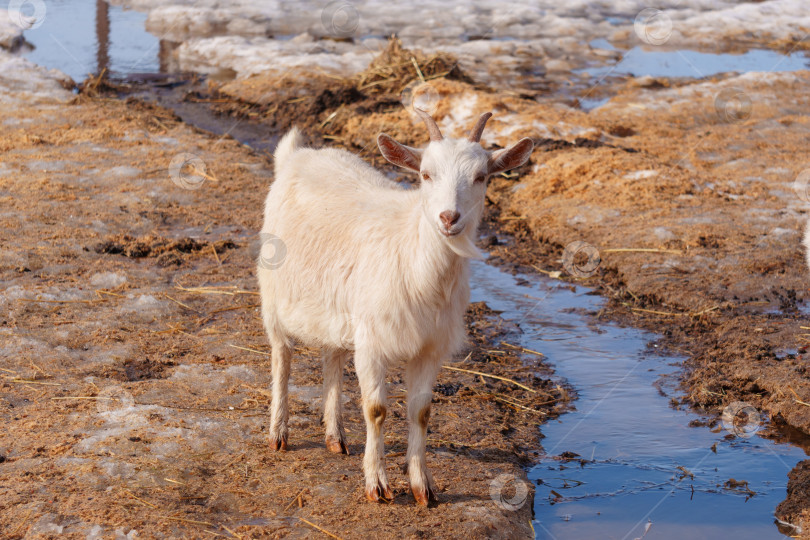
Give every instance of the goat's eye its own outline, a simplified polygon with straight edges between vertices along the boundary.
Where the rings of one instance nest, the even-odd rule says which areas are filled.
[[[475,176],[474,181],[475,183],[479,183],[483,182],[486,178],[486,176],[484,173],[480,173]]]
[[[430,181],[431,179],[430,175],[426,172],[422,172],[421,175],[423,181]]]

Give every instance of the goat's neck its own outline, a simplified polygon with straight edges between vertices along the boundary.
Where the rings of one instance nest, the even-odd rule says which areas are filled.
[[[426,291],[436,291],[452,287],[458,279],[466,279],[469,262],[467,258],[459,256],[449,245],[447,240],[438,232],[436,225],[425,216],[420,207],[415,213],[414,218],[418,221],[410,231],[416,231],[416,237],[418,241],[414,243],[413,259],[411,268],[414,282],[423,285]],[[475,234],[474,230],[462,232],[462,234]]]

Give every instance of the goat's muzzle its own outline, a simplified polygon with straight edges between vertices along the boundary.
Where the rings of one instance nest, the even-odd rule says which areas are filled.
[[[440,227],[440,231],[447,237],[454,236],[461,232],[463,227],[456,230],[453,230],[454,225],[458,223],[460,216],[459,212],[446,210],[440,213],[439,217],[443,227]]]

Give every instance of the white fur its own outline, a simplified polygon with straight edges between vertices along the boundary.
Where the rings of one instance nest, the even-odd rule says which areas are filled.
[[[385,376],[388,368],[405,364],[410,430],[407,460],[412,491],[426,498],[436,491],[425,463],[426,420],[429,415],[432,391],[441,362],[459,351],[465,336],[463,316],[469,301],[468,258],[481,256],[474,244],[482,213],[486,184],[473,178],[492,165],[490,156],[478,143],[449,139],[433,142],[421,153],[421,171],[429,171],[432,181],[423,181],[419,189],[405,190],[351,153],[341,150],[304,148],[295,127],[281,141],[275,154],[277,175],[266,199],[263,236],[282,239],[287,255],[279,265],[258,265],[263,319],[272,346],[273,384],[271,443],[287,439],[287,385],[293,341],[324,348],[324,418],[327,436],[344,442],[340,395],[344,361],[353,350],[367,427],[364,466],[367,496],[390,495],[384,464],[382,424],[386,399]],[[461,216],[452,229],[454,236],[445,236],[439,213],[456,210]]]

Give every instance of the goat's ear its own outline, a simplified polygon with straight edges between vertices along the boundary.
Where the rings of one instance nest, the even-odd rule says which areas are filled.
[[[404,168],[419,172],[421,161],[421,153],[420,151],[401,144],[388,135],[381,133],[378,137],[377,142],[383,156],[391,163]]]
[[[512,146],[508,148],[491,153],[488,163],[488,174],[492,175],[501,173],[523,165],[529,158],[534,148],[533,141],[529,138],[523,138]]]

